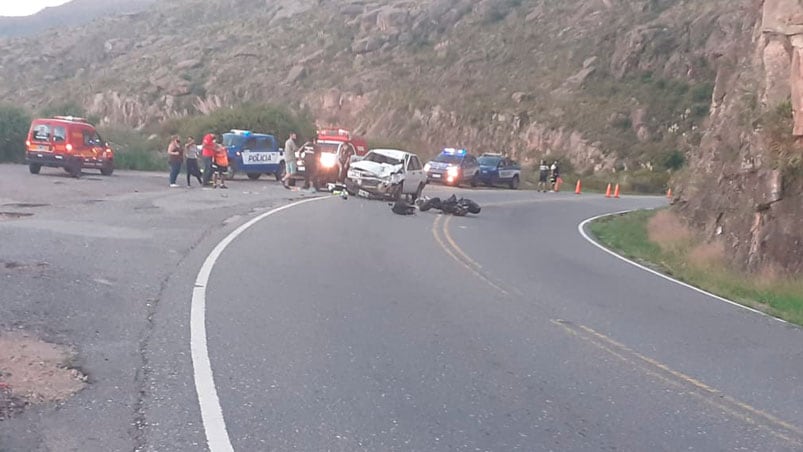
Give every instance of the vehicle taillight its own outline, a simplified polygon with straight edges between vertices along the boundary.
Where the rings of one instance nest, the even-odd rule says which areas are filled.
[[[71,152],[73,151],[73,147],[72,145],[68,143],[66,146],[66,148],[67,152]]]
[[[31,144],[30,140],[26,140],[26,146],[30,146]]]

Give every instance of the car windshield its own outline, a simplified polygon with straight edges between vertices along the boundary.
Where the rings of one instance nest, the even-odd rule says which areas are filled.
[[[232,134],[223,134],[223,145],[227,147],[234,146],[242,146],[245,140],[244,136]]]
[[[386,155],[374,152],[370,152],[365,156],[364,160],[373,162],[378,163],[382,163],[392,165],[401,165],[402,161]]]
[[[319,150],[322,153],[336,153],[338,149],[339,144],[333,143],[323,143],[319,142],[318,144]]]
[[[445,154],[441,153],[433,160],[436,162],[452,164],[459,165],[465,157],[461,155]]]
[[[478,159],[480,165],[483,166],[492,166],[494,167],[498,165],[501,160],[501,158],[500,157],[492,156],[483,156]]]

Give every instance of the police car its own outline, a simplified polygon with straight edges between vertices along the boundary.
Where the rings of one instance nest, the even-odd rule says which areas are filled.
[[[251,180],[256,180],[263,174],[273,174],[278,181],[285,175],[284,152],[278,146],[276,138],[269,134],[253,133],[247,130],[234,129],[229,132],[223,134],[223,145],[227,148],[229,163],[229,178],[233,178],[237,172],[244,172]]]
[[[424,171],[429,182],[439,182],[450,185],[458,186],[462,183],[469,182],[472,187],[477,185],[480,168],[477,159],[464,149],[444,148],[440,154],[424,166]]]
[[[478,158],[479,166],[479,181],[488,186],[505,185],[512,189],[518,189],[521,176],[521,168],[519,164],[512,160],[501,155],[503,154],[487,153],[482,155]]]

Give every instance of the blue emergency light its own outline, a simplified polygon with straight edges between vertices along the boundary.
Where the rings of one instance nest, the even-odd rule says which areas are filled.
[[[464,149],[458,149],[460,150],[453,148],[444,148],[442,152],[442,153],[452,155],[456,155],[454,154],[460,155],[464,155],[468,152]]]
[[[246,137],[251,135],[253,133],[252,132],[248,130],[233,129],[232,128],[231,133],[238,135],[246,136]]]

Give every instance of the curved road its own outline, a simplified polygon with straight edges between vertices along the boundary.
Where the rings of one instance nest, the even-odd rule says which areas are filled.
[[[589,217],[619,210],[663,205],[661,198],[634,197],[608,201],[601,196],[481,190],[461,192],[484,205],[479,217],[453,218],[430,212],[403,217],[392,214],[385,203],[335,197],[291,207],[254,224],[228,246],[214,265],[206,290],[206,329],[209,357],[229,441],[234,450],[434,451],[449,450],[801,450],[803,446],[803,334],[800,329],[716,300],[645,272],[594,247],[578,233],[578,224]],[[194,449],[206,441],[191,376],[193,369],[188,353],[190,284],[208,249],[179,269],[168,292],[178,301],[156,318],[147,434],[150,450]],[[449,193],[445,188],[429,188],[434,193]]]

